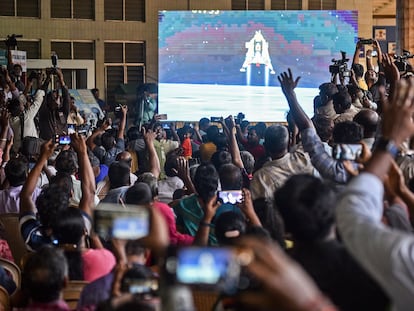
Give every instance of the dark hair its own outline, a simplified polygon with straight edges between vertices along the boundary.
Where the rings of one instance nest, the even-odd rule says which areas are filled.
[[[349,144],[356,144],[360,142],[362,140],[363,136],[363,132],[362,128],[358,123],[351,121],[344,121],[335,124],[333,130],[332,134],[333,140],[336,143]]]
[[[59,211],[68,208],[69,202],[69,194],[67,193],[67,189],[63,189],[63,188],[56,184],[50,184],[44,188],[39,195],[36,200],[36,207],[38,211],[39,218],[42,225],[47,228],[52,228],[52,226],[56,221]]]
[[[250,122],[246,120],[243,120],[240,125],[241,130],[244,131],[246,127],[247,128],[250,124]]]
[[[338,92],[338,89],[336,85],[332,83],[328,82],[329,83],[324,83],[319,86],[320,93],[319,91],[319,93],[321,101],[321,106],[324,106],[327,102],[328,100],[332,99],[332,96]]]
[[[34,253],[29,256],[23,270],[22,277],[22,288],[29,296],[33,301],[38,302],[45,303],[54,301],[58,299],[64,286],[64,281],[68,271],[68,267],[66,259],[62,251],[46,245]]]
[[[69,207],[69,208],[59,211],[55,224],[53,226],[53,237],[58,241],[58,246],[63,247],[65,256],[68,262],[69,270],[69,280],[84,280],[83,269],[83,262],[80,247],[82,237],[85,235],[85,226],[81,211],[77,208]],[[68,244],[72,247],[67,247]]]
[[[125,194],[125,202],[126,204],[137,205],[145,205],[151,203],[153,198],[152,193],[150,188],[146,183],[142,182],[138,182],[133,185],[134,186],[129,187]]]
[[[216,145],[218,151],[223,150],[228,150],[228,141],[226,135],[223,133],[219,133],[213,140],[212,142]]]
[[[166,176],[173,177],[177,175],[176,171],[178,170],[178,164],[177,159],[178,161],[179,156],[175,150],[171,150],[166,156],[165,164],[164,165],[164,169]]]
[[[344,112],[351,107],[352,101],[352,99],[348,91],[343,90],[333,95],[333,105],[336,113],[340,114]]]
[[[20,157],[18,158],[13,158],[6,164],[5,169],[5,174],[7,179],[12,187],[15,187],[23,185],[27,177],[28,169],[28,163],[25,157]]]
[[[187,134],[193,134],[193,129],[188,125],[184,125],[183,127],[178,129],[177,132],[177,134],[181,142],[184,141],[184,135]]]
[[[60,152],[56,158],[56,162],[55,167],[58,172],[66,173],[69,174],[73,174],[77,172],[78,168],[78,162],[77,155],[74,151],[70,150],[63,150],[65,151]]]
[[[127,163],[120,161],[114,161],[110,166],[108,172],[108,179],[109,177],[110,185],[111,189],[130,185],[130,167]]]
[[[264,134],[267,128],[266,123],[262,122],[258,122],[254,127],[253,129],[257,132],[255,133],[260,137],[258,138],[263,138],[264,136]]]
[[[127,256],[136,255],[144,255],[145,253],[145,248],[142,243],[142,242],[135,240],[128,240],[125,246],[125,252]]]
[[[21,108],[20,110],[21,104],[19,98],[14,98],[10,100],[7,105],[7,108],[11,115],[11,116],[15,117],[20,115],[21,113]]]
[[[377,129],[379,122],[379,118],[378,114],[374,111],[370,109],[362,109],[354,116],[353,121],[357,123],[362,126],[364,135],[362,136],[367,137],[374,137],[377,131]]]
[[[274,201],[284,220],[287,231],[291,233],[295,240],[302,241],[313,242],[323,240],[331,231],[334,221],[334,207],[336,203],[336,197],[333,186],[313,176],[304,174],[291,176],[282,187],[275,192]]]
[[[232,159],[231,154],[227,151],[222,150],[220,151],[216,151],[211,157],[211,162],[214,166],[217,171],[219,171],[220,167],[225,164],[229,164],[232,163]]]
[[[272,125],[266,129],[265,134],[265,139],[264,146],[267,152],[271,154],[279,154],[287,150],[288,146],[289,139],[289,135],[288,131],[286,127],[281,125]]]
[[[333,127],[333,123],[332,119],[327,117],[323,115],[315,114],[312,119],[312,121],[315,127],[317,133],[323,142],[326,142],[330,140],[332,136]]]
[[[263,228],[264,228],[269,232],[270,236],[274,241],[278,242],[281,247],[285,249],[285,239],[284,241],[285,232],[283,220],[277,208],[273,207],[273,203],[264,198],[259,198],[255,200],[254,199],[253,203],[255,211],[262,224]]]
[[[247,227],[245,219],[242,214],[231,211],[225,212],[219,215],[215,221],[215,233],[219,245],[231,245],[235,239],[245,234]],[[227,235],[231,232],[235,235],[233,236]]]
[[[109,131],[105,132],[101,135],[101,139],[102,145],[103,146],[105,150],[109,150],[114,147],[115,143],[115,137],[112,132],[107,132]]]
[[[67,173],[63,172],[57,172],[57,174],[50,179],[50,184],[53,184],[58,186],[69,195],[70,198],[73,188],[73,181],[71,175]]]
[[[242,187],[243,182],[242,175],[240,168],[231,163],[227,164],[225,164],[220,167],[219,171],[219,175],[221,187],[222,190],[240,190]]]
[[[214,125],[211,125],[206,131],[207,139],[212,142],[214,142],[215,138],[219,135],[219,130],[218,126]]]
[[[128,293],[129,291],[131,280],[144,280],[152,278],[154,275],[152,272],[152,270],[144,265],[133,265],[132,267],[125,272],[121,280],[121,292]],[[131,309],[134,310],[141,310],[139,309]]]
[[[134,126],[133,126],[128,129],[126,134],[129,141],[138,140],[136,139],[141,138],[141,134],[138,127]]]
[[[215,168],[212,164],[207,163],[203,163],[198,166],[195,174],[194,181],[194,186],[200,198],[205,202],[206,202],[214,196],[215,196],[217,191],[219,178],[217,172]]]
[[[207,118],[204,117],[200,119],[199,122],[199,127],[201,128],[205,126],[206,125],[210,124],[210,120]]]
[[[356,77],[358,78],[362,78],[364,75],[364,67],[360,64],[354,64],[353,63],[352,68],[354,72]]]

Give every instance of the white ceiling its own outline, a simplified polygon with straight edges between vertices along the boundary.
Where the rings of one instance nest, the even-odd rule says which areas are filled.
[[[396,0],[372,0],[373,8],[373,17],[378,16],[395,16],[396,14]]]

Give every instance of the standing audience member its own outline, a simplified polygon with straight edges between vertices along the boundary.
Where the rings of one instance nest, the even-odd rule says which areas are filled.
[[[39,137],[37,128],[35,122],[35,118],[44,100],[46,90],[50,81],[50,77],[47,77],[43,84],[36,92],[33,99],[33,103],[25,103],[29,105],[26,106],[24,101],[21,99],[25,97],[20,96],[16,99],[10,101],[8,105],[8,109],[11,115],[10,121],[10,125],[12,129],[14,134],[14,138],[12,150],[16,153],[20,151],[24,137],[30,136],[31,137]],[[28,81],[28,85],[32,85],[35,78],[31,76]],[[37,82],[40,86],[40,80],[37,76]]]
[[[96,157],[100,160],[101,164],[105,164],[109,167],[115,160],[117,154],[125,150],[124,131],[125,133],[126,120],[128,108],[125,106],[121,106],[122,116],[121,120],[116,137],[114,137],[114,131],[107,131],[108,127],[110,126],[110,122],[108,120],[103,123],[101,127],[96,130],[87,140],[88,147],[92,150]],[[102,143],[102,148],[95,143],[95,139],[100,135]]]
[[[68,135],[67,121],[70,107],[70,98],[68,90],[64,80],[63,74],[60,68],[56,68],[56,72],[59,82],[62,95],[59,94],[59,90],[53,90],[47,94],[39,110],[39,137],[44,140],[54,139],[55,135]]]

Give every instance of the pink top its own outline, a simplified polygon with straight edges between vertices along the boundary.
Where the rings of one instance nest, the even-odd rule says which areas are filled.
[[[189,235],[177,232],[176,226],[176,222],[174,213],[171,207],[168,205],[159,201],[154,201],[154,208],[158,210],[163,216],[167,224],[168,229],[170,238],[170,243],[173,245],[190,245],[193,243],[194,237]]]
[[[82,253],[83,265],[84,280],[90,282],[91,282],[105,275],[111,271],[116,264],[116,260],[113,254],[109,250],[102,248],[104,249],[89,249]]]

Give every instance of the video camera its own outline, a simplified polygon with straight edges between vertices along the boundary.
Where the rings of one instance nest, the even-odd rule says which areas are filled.
[[[394,60],[395,58],[394,64],[396,65],[400,72],[407,72],[412,70],[411,65],[408,61],[408,59],[413,58],[414,58],[414,55],[409,52],[410,51],[404,50],[402,55],[394,55]]]
[[[349,77],[351,76],[351,72],[348,68],[348,64],[346,63],[350,60],[346,57],[346,53],[345,51],[341,51],[342,58],[340,60],[332,59],[332,61],[334,64],[329,66],[329,71],[333,77],[337,74],[339,74],[340,78]]]

